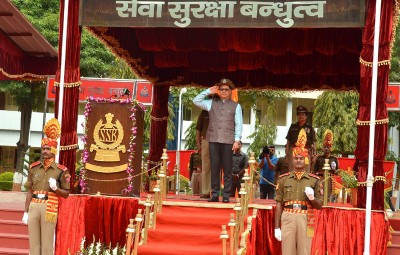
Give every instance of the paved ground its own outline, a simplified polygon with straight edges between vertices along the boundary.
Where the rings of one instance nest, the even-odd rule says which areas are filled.
[[[23,209],[24,207],[26,197],[26,193],[24,192],[18,192],[4,191],[0,191],[0,208],[17,209]]]

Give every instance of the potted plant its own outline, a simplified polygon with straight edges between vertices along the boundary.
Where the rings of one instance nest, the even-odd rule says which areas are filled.
[[[354,173],[354,172],[350,167],[348,170],[344,170],[340,169],[339,171],[339,175],[341,178],[343,187],[349,190],[350,190],[351,198],[351,204],[355,207],[357,207],[357,187],[358,187],[357,183],[357,178]]]
[[[158,174],[156,170],[153,170],[149,176],[148,175],[149,185],[149,192],[154,192],[154,189],[157,183],[157,180],[159,180]]]

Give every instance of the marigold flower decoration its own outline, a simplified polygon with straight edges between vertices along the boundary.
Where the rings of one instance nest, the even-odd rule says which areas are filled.
[[[299,133],[297,141],[295,144],[298,147],[294,147],[293,150],[293,156],[300,155],[304,157],[305,159],[305,164],[309,164],[308,154],[308,150],[305,147],[307,141],[307,137],[306,132],[304,129],[301,129]]]
[[[47,145],[51,147],[51,151],[53,154],[57,154],[57,146],[58,144],[57,139],[60,137],[61,133],[61,128],[60,124],[56,118],[53,118],[48,121],[44,127],[43,132],[45,133],[46,137],[41,140],[41,146]]]

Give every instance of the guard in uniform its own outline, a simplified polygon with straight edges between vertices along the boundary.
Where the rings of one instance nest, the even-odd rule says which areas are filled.
[[[330,177],[328,181],[328,193],[328,197],[331,202],[333,202],[334,197],[332,195],[332,190],[333,184],[334,182],[333,177],[337,172],[339,168],[338,158],[332,155],[331,156],[331,152],[333,144],[333,133],[331,130],[327,129],[324,134],[323,147],[323,154],[316,157],[314,165],[312,169],[312,172],[317,175],[323,180],[324,180],[324,171],[323,167],[325,163],[325,159],[328,159],[330,170],[329,168],[329,173]]]
[[[285,174],[280,176],[277,184],[275,201],[277,202],[275,214],[275,238],[282,242],[282,255],[309,255],[311,250],[312,238],[314,234],[314,209],[321,209],[323,201],[323,191],[321,183],[318,176],[309,173],[305,171],[306,164],[308,164],[308,151],[305,147],[306,136],[306,132],[303,128],[299,133],[298,141],[293,149],[292,157],[293,163],[293,170]]]
[[[25,206],[25,212],[22,221],[28,225],[30,250],[30,255],[50,255],[54,254],[54,236],[58,210],[58,198],[61,197],[67,198],[69,194],[70,184],[70,175],[66,167],[55,162],[55,156],[57,152],[57,140],[61,133],[60,125],[57,120],[53,118],[44,126],[44,132],[47,137],[42,139],[41,143],[42,147],[42,153],[43,161],[35,162],[31,164],[28,175],[28,179],[25,185],[27,189],[27,196]]]
[[[291,152],[297,140],[300,130],[304,129],[306,133],[307,143],[306,141],[305,147],[308,151],[309,159],[310,163],[315,154],[315,147],[316,137],[314,128],[309,124],[307,122],[307,108],[301,105],[296,108],[297,119],[297,123],[291,125],[289,129],[286,137],[287,141],[286,148],[288,152]],[[290,165],[292,162],[291,153],[288,153],[287,158]],[[310,173],[310,165],[306,165],[306,171]]]

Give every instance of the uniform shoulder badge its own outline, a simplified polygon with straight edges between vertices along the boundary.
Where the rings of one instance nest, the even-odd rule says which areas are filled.
[[[279,178],[286,176],[287,176],[291,173],[290,172],[286,172],[288,173],[285,173],[279,176]]]
[[[66,166],[59,164],[58,163],[57,168],[58,168],[62,170],[63,171],[64,171],[68,170]]]
[[[310,176],[315,178],[319,180],[321,178],[319,176],[311,173],[309,173]]]
[[[30,168],[32,168],[41,164],[41,162],[39,161],[35,161],[37,162],[33,162],[30,166]]]

